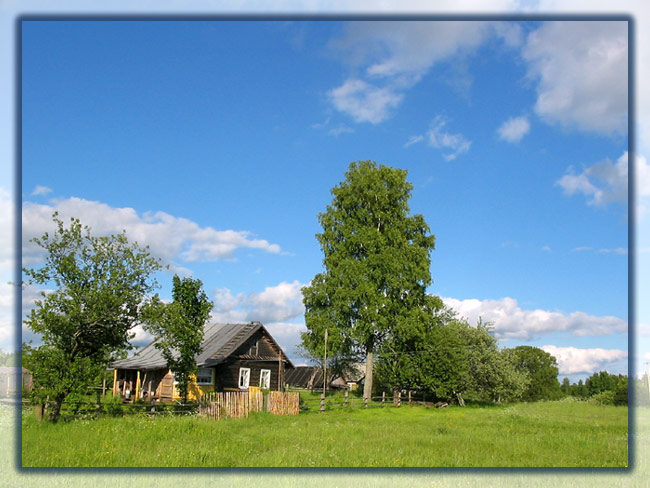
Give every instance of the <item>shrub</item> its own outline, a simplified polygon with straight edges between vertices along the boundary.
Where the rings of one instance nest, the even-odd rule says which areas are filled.
[[[607,390],[600,393],[591,396],[589,401],[596,404],[603,405],[615,405],[614,399],[615,400],[616,393],[612,391]]]

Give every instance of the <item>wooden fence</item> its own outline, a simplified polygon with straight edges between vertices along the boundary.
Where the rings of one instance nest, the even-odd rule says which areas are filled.
[[[403,396],[402,392],[388,393],[382,392],[381,396],[375,396],[368,399],[354,396],[350,396],[348,390],[345,390],[343,395],[327,396],[321,393],[320,398],[303,399],[300,406],[302,411],[318,411],[322,412],[329,410],[340,408],[356,407],[367,408],[388,407],[386,406],[400,407],[404,404],[413,405],[420,405],[428,407],[443,408],[449,405],[443,402],[433,402],[430,396],[428,403],[424,393],[418,400],[412,392],[406,392]]]
[[[206,393],[200,397],[198,411],[199,415],[219,420],[218,419],[226,417],[237,418],[247,417],[251,411],[262,411],[264,404],[264,397],[261,391],[251,391],[247,392],[210,392]],[[299,411],[299,393],[286,393],[271,391],[267,396],[267,410],[276,415],[296,415]]]
[[[267,402],[267,408],[270,413],[277,415],[297,415],[299,412],[299,408],[300,400],[299,393],[295,392],[296,393],[289,392],[285,393],[274,391],[268,393]]]

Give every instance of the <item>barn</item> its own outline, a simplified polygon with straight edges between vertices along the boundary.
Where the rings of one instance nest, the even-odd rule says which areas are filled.
[[[195,358],[199,369],[194,381],[189,386],[188,399],[195,400],[207,391],[246,391],[250,389],[277,390],[281,391],[287,369],[292,369],[293,365],[279,345],[260,322],[252,322],[245,324],[209,324],[205,326],[202,350]],[[179,399],[179,393],[174,383],[174,378],[160,350],[155,348],[155,340],[133,356],[113,363],[114,373],[113,391],[115,395],[121,395],[126,401],[134,399],[164,401]]]

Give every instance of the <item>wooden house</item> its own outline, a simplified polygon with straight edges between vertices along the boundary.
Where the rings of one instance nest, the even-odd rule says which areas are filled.
[[[17,396],[22,386],[22,391],[28,391],[32,389],[32,377],[28,370],[24,368],[2,366],[0,369],[0,397],[4,397]]]
[[[188,394],[189,399],[194,400],[209,391],[246,391],[250,389],[281,390],[284,383],[285,370],[293,368],[292,363],[264,326],[259,321],[246,324],[210,324],[205,327],[202,351],[195,357],[199,370],[189,387]],[[114,371],[113,394],[121,394],[124,399],[156,400],[161,401],[179,399],[179,393],[174,382],[174,378],[160,350],[156,348],[154,341],[133,356],[113,363]]]
[[[286,372],[285,380],[285,384],[290,387],[294,388],[315,390],[323,388],[323,372],[322,368],[315,366],[297,366]],[[363,384],[363,380],[365,375],[365,363],[355,363],[343,373],[328,373],[327,389],[348,389],[355,390],[358,386]]]

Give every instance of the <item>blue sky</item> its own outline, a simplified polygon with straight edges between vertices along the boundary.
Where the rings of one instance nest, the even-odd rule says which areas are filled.
[[[349,162],[368,159],[408,170],[412,212],[423,214],[437,240],[431,270],[434,282],[430,289],[472,322],[479,316],[493,322],[501,347],[529,344],[545,348],[559,359],[561,374],[576,379],[602,369],[621,374],[627,371],[628,268],[627,171],[627,27],[625,23],[485,22],[216,22],[28,22],[23,24],[23,254],[26,265],[37,265],[40,255],[25,240],[46,231],[51,212],[77,216],[100,233],[126,231],[131,238],[147,245],[176,272],[200,278],[215,305],[215,321],[262,320],[296,363],[304,361],[293,353],[304,323],[299,289],[321,270],[317,215],[331,200],[330,189],[342,181]],[[171,273],[162,273],[160,294],[169,298]],[[36,290],[25,290],[23,306],[28,309]],[[139,331],[138,344],[149,339]]]

